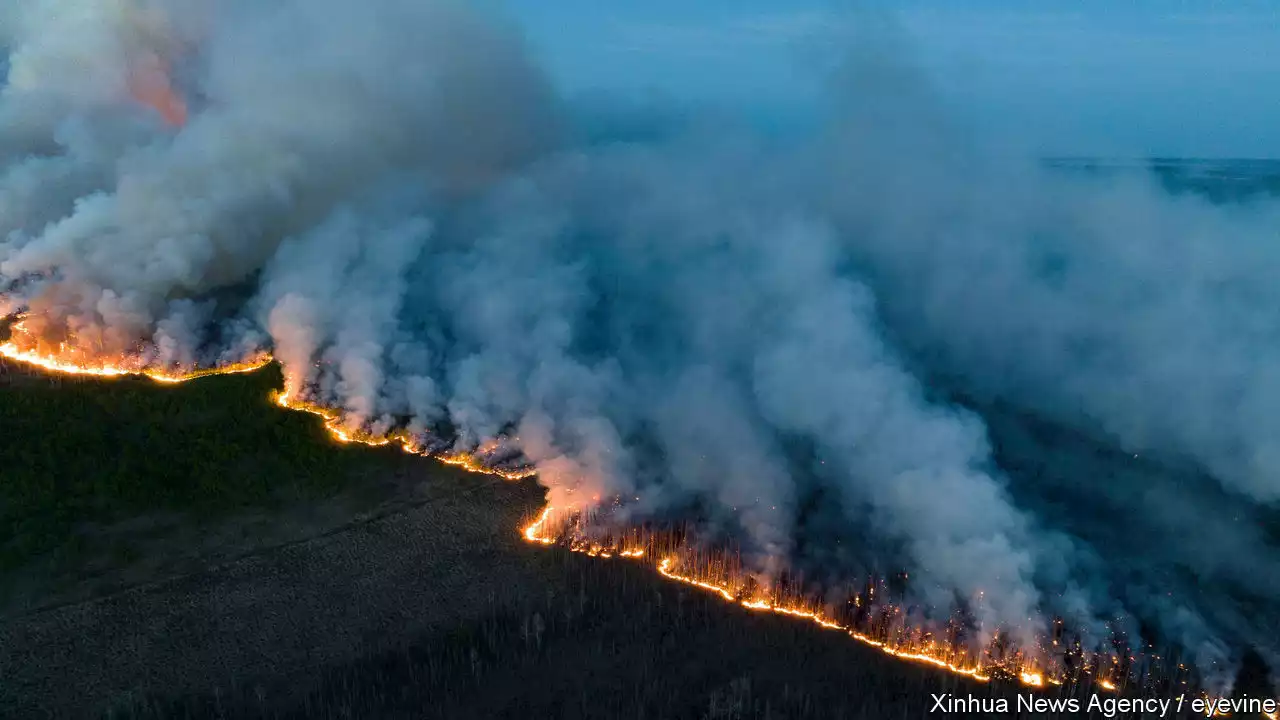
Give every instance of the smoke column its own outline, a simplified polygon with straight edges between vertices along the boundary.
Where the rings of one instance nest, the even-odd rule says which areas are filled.
[[[7,79],[0,94],[0,271],[6,312],[25,312],[16,345],[79,362],[107,358],[164,367],[229,360],[268,347],[283,364],[289,394],[339,409],[348,428],[447,432],[458,449],[518,453],[535,465],[554,505],[588,508],[622,498],[632,519],[697,507],[708,526],[739,538],[762,566],[796,560],[839,572],[909,569],[916,600],[936,620],[963,606],[987,636],[1003,627],[1028,644],[1062,616],[1096,637],[1145,622],[1211,667],[1254,645],[1274,664],[1276,649],[1277,552],[1267,530],[1279,492],[1280,364],[1276,200],[1227,205],[1170,193],[1149,178],[1078,178],[988,149],[959,133],[891,46],[859,43],[833,82],[826,129],[780,147],[737,127],[666,127],[638,138],[579,132],[582,120],[543,76],[515,30],[463,3],[444,0],[286,0],[268,5],[244,0],[28,0],[0,4]]]

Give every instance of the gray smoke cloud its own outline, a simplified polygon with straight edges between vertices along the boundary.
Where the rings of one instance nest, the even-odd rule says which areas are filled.
[[[34,301],[42,313],[57,314],[73,331],[97,333],[105,350],[122,350],[153,326],[170,296],[195,294],[242,281],[270,260],[281,240],[321,222],[336,203],[401,173],[442,193],[463,191],[540,149],[555,132],[548,89],[506,33],[451,3],[387,2],[374,12],[336,1],[323,8],[295,1],[263,7],[249,3],[49,3],[22,4],[17,24],[30,30],[14,45],[9,83],[0,104],[4,117],[16,116],[14,145],[29,152],[32,141],[64,149],[30,154],[8,172],[36,175],[42,189],[48,174],[66,164],[90,166],[105,183],[93,190],[27,201],[47,211],[20,225],[6,219],[7,249],[2,271],[11,277],[60,270],[75,288],[50,287]],[[202,104],[180,133],[145,133],[137,124],[157,125],[154,110],[131,100],[131,80],[157,63],[140,66],[133,56],[149,37],[196,16],[207,29],[198,57],[151,42],[165,65],[198,71],[198,84],[187,93]],[[49,107],[57,120],[29,115]],[[64,131],[87,135],[62,143]],[[83,65],[97,69],[88,76],[75,70]],[[33,121],[40,132],[25,132]]]
[[[288,393],[338,408],[352,429],[451,432],[459,449],[518,453],[535,465],[554,505],[589,507],[621,498],[631,519],[696,507],[710,525],[741,538],[761,566],[806,559],[838,572],[909,569],[915,598],[933,620],[964,606],[988,637],[1002,627],[1029,644],[1062,615],[1099,642],[1141,620],[1213,666],[1250,642],[1275,658],[1275,619],[1255,610],[1277,601],[1275,544],[1263,528],[1276,498],[1277,352],[1273,240],[1280,202],[1228,206],[1171,194],[1148,179],[1074,178],[975,144],[956,132],[891,46],[861,44],[836,80],[827,132],[778,148],[739,128],[671,125],[646,133],[643,112],[574,132],[575,112],[558,98],[513,30],[463,3],[434,0],[231,2],[32,0],[0,4],[9,65],[0,101],[0,272],[7,310],[26,309],[23,343],[80,357],[131,354],[165,367],[232,358],[267,345],[284,366]],[[177,127],[174,96],[187,115]]]

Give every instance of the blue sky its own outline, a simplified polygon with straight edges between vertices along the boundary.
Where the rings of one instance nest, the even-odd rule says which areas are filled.
[[[1280,157],[1280,0],[1003,0],[898,0],[889,16],[901,56],[921,68],[953,112],[973,127],[1053,153]],[[851,12],[825,0],[499,0],[520,24],[554,76],[570,92],[586,90],[645,91],[781,117],[804,116],[820,91],[820,58],[840,41],[842,22],[866,26],[867,12]],[[887,3],[862,2],[861,6],[890,7]]]

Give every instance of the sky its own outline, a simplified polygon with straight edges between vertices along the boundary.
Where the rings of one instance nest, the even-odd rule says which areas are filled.
[[[868,24],[868,7],[892,33],[902,58],[920,68],[954,115],[975,129],[1031,146],[1047,154],[1120,154],[1210,157],[1280,157],[1280,0],[966,0],[900,0],[892,4],[862,1],[858,13],[832,0],[557,0],[497,0],[522,28],[553,74],[569,92],[604,91],[647,94],[746,110],[761,118],[788,121],[810,115],[821,90],[823,60],[850,38],[841,28]]]

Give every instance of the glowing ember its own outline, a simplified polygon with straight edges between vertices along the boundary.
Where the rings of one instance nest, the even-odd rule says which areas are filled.
[[[1043,675],[1036,672],[1024,672],[1020,674],[1020,680],[1027,685],[1037,687],[1043,687],[1045,683]]]

